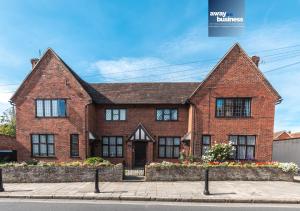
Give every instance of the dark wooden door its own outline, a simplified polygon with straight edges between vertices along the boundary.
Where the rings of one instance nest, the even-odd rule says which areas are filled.
[[[146,163],[146,142],[137,142],[139,141],[135,142],[135,166],[144,166]]]

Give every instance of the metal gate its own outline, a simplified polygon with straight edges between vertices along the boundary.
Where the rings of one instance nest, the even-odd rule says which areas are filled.
[[[124,174],[124,180],[137,180],[142,181],[143,179],[144,181],[145,171],[144,167],[136,167],[132,169],[126,168],[124,168],[123,176]]]

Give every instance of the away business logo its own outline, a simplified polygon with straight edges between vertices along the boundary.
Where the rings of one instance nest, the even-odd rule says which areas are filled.
[[[209,3],[208,20],[208,35],[211,37],[230,36],[234,36],[239,35],[242,33],[244,25],[244,0],[209,0],[208,5]]]

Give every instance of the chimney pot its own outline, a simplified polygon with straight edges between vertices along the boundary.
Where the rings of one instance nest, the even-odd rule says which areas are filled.
[[[38,62],[40,60],[37,58],[33,58],[31,59],[32,69],[33,69]]]
[[[252,56],[251,59],[256,65],[258,67],[260,59],[260,57],[256,56]]]

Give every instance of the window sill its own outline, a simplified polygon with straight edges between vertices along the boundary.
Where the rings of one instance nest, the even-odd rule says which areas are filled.
[[[34,118],[39,119],[66,119],[70,116],[58,117],[37,117],[37,116]]]
[[[246,117],[219,117],[215,116],[216,119],[249,119],[254,118],[252,116]]]
[[[70,158],[80,158],[80,156],[70,156]]]
[[[30,156],[33,158],[46,158],[55,159],[58,157],[54,156]]]

